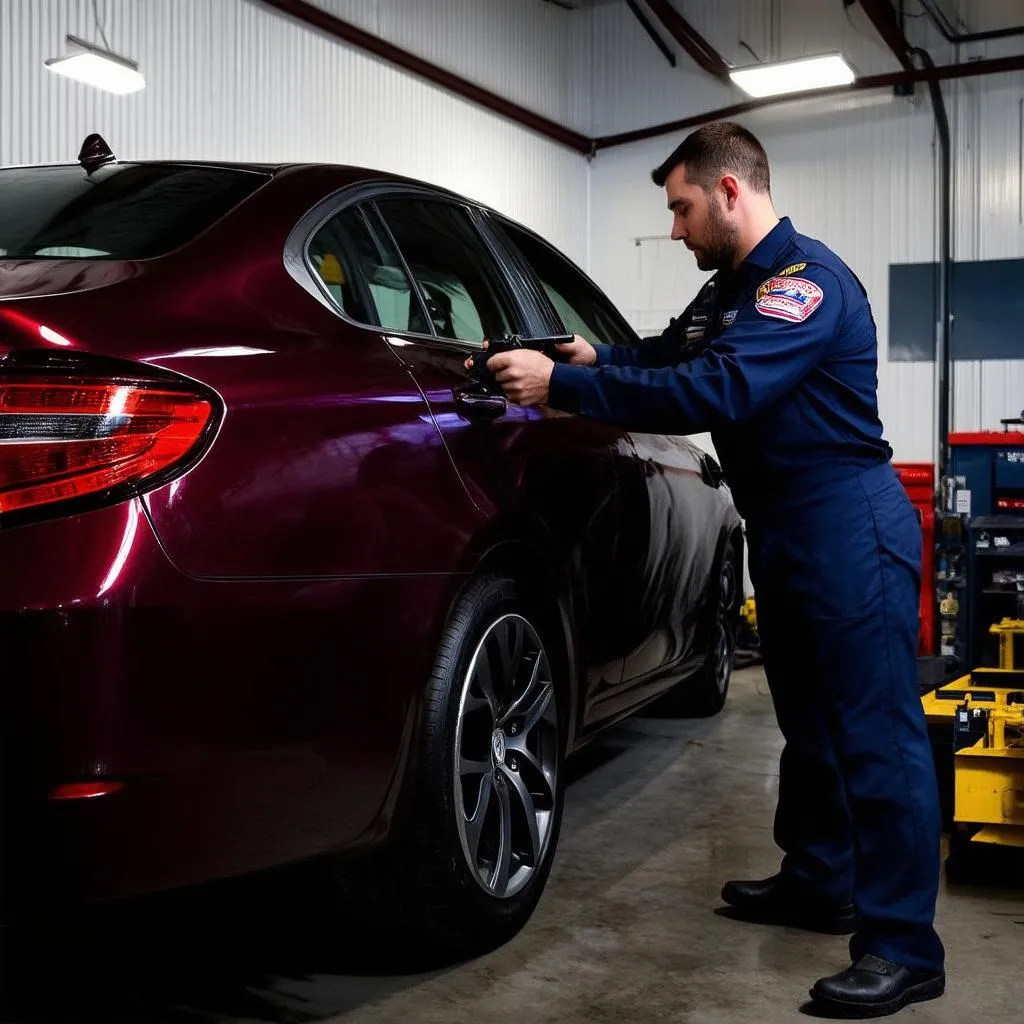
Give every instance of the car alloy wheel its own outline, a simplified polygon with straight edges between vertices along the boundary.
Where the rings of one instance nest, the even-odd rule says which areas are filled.
[[[544,891],[557,848],[563,810],[566,681],[558,675],[558,635],[540,601],[528,599],[516,578],[490,571],[471,580],[455,600],[440,635],[434,665],[422,695],[416,744],[406,780],[407,789],[390,840],[364,858],[351,858],[336,871],[344,898],[364,910],[368,929],[391,946],[421,950],[414,959],[438,965],[487,953],[515,936],[531,917]]]
[[[454,753],[455,808],[462,851],[475,881],[489,896],[505,901],[524,890],[548,852],[558,807],[558,708],[548,658],[539,635],[527,619],[512,612],[499,617],[485,628],[462,680]]]

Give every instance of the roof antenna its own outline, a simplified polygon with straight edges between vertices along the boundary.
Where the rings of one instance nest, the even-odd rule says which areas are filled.
[[[101,167],[109,163],[116,163],[116,158],[105,140],[97,133],[92,133],[85,140],[82,146],[77,160],[90,176]]]

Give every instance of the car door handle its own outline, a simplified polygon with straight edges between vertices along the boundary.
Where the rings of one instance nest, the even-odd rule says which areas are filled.
[[[475,418],[498,418],[506,413],[508,406],[508,402],[504,395],[498,394],[481,389],[478,385],[471,385],[457,388],[453,392],[456,404],[467,416]]]

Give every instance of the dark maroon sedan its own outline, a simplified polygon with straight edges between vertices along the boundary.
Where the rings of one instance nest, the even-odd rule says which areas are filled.
[[[578,417],[512,405],[463,365],[486,337],[543,339],[575,332],[595,341],[636,344],[638,337],[591,281],[538,236],[465,198],[393,175],[346,167],[113,162],[94,138],[78,164],[0,169],[0,638],[3,660],[2,785],[4,910],[9,920],[39,905],[105,899],[173,887],[331,853],[386,865],[383,883],[402,893],[409,926],[453,947],[508,937],[530,917],[552,865],[562,812],[564,759],[604,729],[659,697],[707,715],[725,701],[741,589],[742,529],[715,462],[685,439],[628,433]]]

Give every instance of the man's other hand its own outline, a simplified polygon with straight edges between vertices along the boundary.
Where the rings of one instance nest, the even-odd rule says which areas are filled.
[[[591,366],[597,362],[597,353],[593,345],[578,335],[574,335],[573,342],[557,345],[557,351],[562,355],[568,357],[567,361],[572,365]]]

